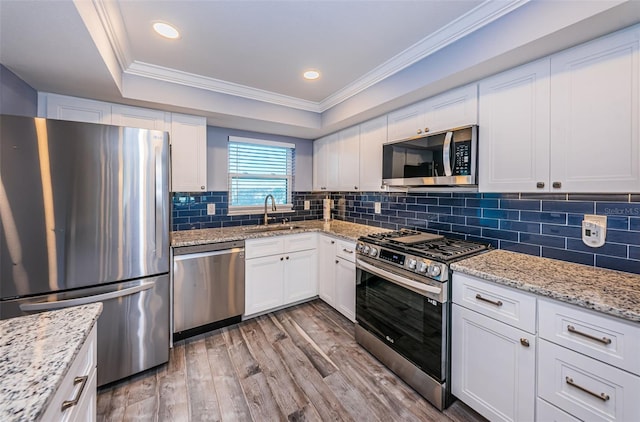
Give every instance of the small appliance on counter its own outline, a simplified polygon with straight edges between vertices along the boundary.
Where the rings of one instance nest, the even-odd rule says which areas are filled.
[[[451,279],[449,265],[453,262],[489,250],[489,245],[463,240],[446,238],[440,235],[408,230],[401,230],[360,237],[356,247],[356,322],[355,333],[356,341],[388,367],[436,407],[441,410],[450,405],[450,327],[451,303],[449,283]]]

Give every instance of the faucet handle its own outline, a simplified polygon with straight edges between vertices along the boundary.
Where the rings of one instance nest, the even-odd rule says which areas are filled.
[[[287,218],[283,218],[282,220],[282,224],[286,224],[289,220]]]

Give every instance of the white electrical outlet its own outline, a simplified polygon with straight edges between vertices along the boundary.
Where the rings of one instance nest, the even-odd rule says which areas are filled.
[[[208,203],[207,206],[207,215],[215,215],[216,211],[216,208],[214,203]]]
[[[309,200],[305,200],[304,203],[304,210],[310,210],[310,202]]]
[[[607,216],[591,215],[585,215],[582,224],[582,240],[587,246],[594,247],[600,247],[604,245],[606,237]]]
[[[379,202],[375,202],[374,205],[374,213],[376,214],[380,214],[381,212],[381,203]]]

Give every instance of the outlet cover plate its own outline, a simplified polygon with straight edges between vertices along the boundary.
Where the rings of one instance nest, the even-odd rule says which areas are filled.
[[[207,215],[215,215],[216,212],[216,208],[214,203],[210,203],[208,204],[207,205]]]
[[[304,203],[304,210],[309,210],[310,208],[310,200],[305,200]]]
[[[374,213],[376,214],[380,214],[381,212],[381,203],[379,202],[375,202],[374,205]]]

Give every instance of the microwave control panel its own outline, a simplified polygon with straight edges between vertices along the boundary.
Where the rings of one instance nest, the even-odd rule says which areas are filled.
[[[453,175],[460,176],[464,176],[471,175],[471,141],[465,141],[463,142],[456,142],[454,145],[454,156]]]

